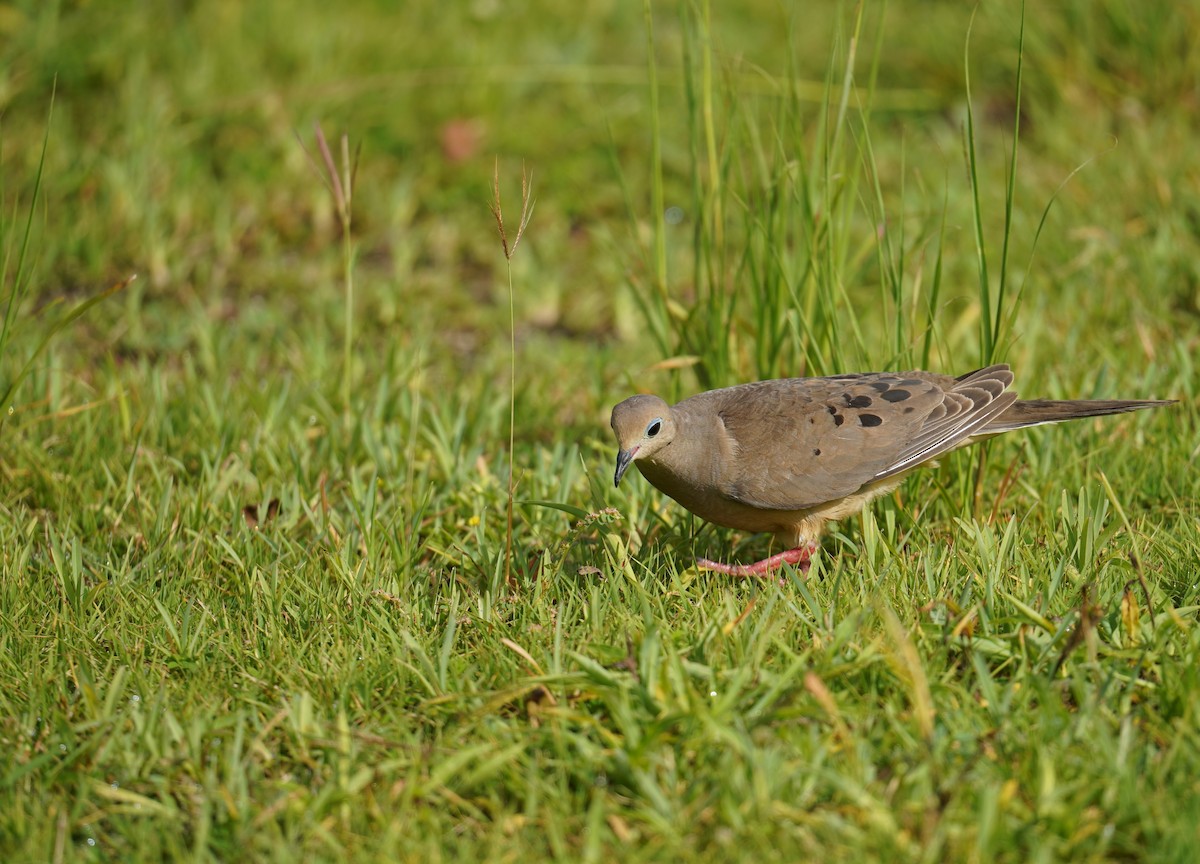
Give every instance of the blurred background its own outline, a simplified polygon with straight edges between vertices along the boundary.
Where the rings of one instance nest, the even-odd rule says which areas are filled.
[[[533,379],[547,350],[569,365],[583,362],[605,382],[599,391],[553,374],[548,395],[569,422],[589,421],[608,381],[662,359],[629,295],[652,283],[651,137],[660,128],[669,288],[686,304],[694,295],[695,181],[708,182],[708,158],[693,147],[703,62],[711,64],[715,138],[730,194],[750,209],[787,159],[800,164],[817,153],[823,98],[836,109],[852,39],[856,90],[848,109],[869,114],[837,167],[861,170],[869,132],[872,180],[893,224],[909,228],[893,258],[911,279],[938,228],[945,215],[944,299],[978,290],[964,140],[966,31],[975,17],[970,49],[985,234],[998,258],[1015,103],[1020,7],[1015,1],[978,7],[930,0],[885,4],[751,2],[712,10],[707,34],[698,7],[653,2],[653,49],[659,87],[656,111],[648,99],[647,24],[642,4],[592,0],[566,8],[556,3],[299,2],[198,0],[137,6],[106,1],[1,4],[4,207],[17,214],[30,197],[52,94],[56,93],[34,241],[36,302],[95,291],[136,271],[140,279],[72,336],[74,357],[121,357],[209,350],[220,374],[271,372],[280,353],[259,356],[264,368],[233,370],[247,341],[282,340],[292,355],[317,350],[340,334],[340,227],[329,193],[313,164],[315,122],[333,142],[344,133],[358,157],[353,206],[360,339],[365,353],[379,340],[425,350],[435,376],[488,364],[491,342],[508,330],[505,267],[487,205],[497,163],[507,208],[516,207],[522,164],[533,174],[536,213],[515,268],[517,316]],[[1197,74],[1195,4],[1066,1],[1029,8],[1011,265],[1033,286],[1027,304],[1110,305],[1119,340],[1198,309]],[[870,246],[873,188],[863,182],[852,189],[845,290],[866,317],[879,296],[880,262]],[[1038,220],[1060,186],[1031,274],[1025,273]],[[744,287],[756,277],[729,260],[722,282]],[[217,323],[214,346],[198,346],[199,319]]]

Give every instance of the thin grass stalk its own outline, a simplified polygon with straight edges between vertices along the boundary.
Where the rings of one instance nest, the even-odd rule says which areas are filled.
[[[345,206],[341,213],[342,255],[344,291],[343,376],[343,409],[346,428],[350,429],[353,382],[354,306],[354,259],[355,255],[351,227],[351,203],[352,187],[347,136],[343,135],[341,139],[342,156],[346,195]]]
[[[341,230],[344,299],[342,396],[343,406],[343,421],[346,432],[350,431],[352,419],[354,304],[354,262],[355,254],[352,229],[352,199],[357,160],[357,150],[354,161],[350,156],[348,136],[343,134],[340,139],[341,168],[340,173],[319,121],[315,126],[315,138],[324,167],[323,178],[331,191]],[[316,166],[319,174],[321,166]]]
[[[685,28],[685,77],[688,89],[693,193],[697,216],[694,235],[693,280],[697,293],[697,302],[684,323],[681,348],[683,353],[694,353],[702,359],[695,369],[701,388],[709,389],[729,377],[735,299],[726,285],[726,266],[722,162],[717,142],[711,11],[706,0],[697,8],[695,3],[686,4],[681,12],[690,26]],[[694,79],[697,64],[699,68],[699,87]],[[693,39],[698,56],[693,56]]]
[[[980,199],[980,192],[970,74],[970,39],[978,7],[971,14],[968,26],[964,49],[964,76],[967,114],[966,153],[972,201],[974,232],[976,244],[980,314],[980,366],[988,365],[994,355],[992,316],[992,304]],[[979,446],[975,455],[976,465],[972,487],[963,490],[969,495],[975,515],[979,515],[982,502],[982,480],[986,465],[987,447],[985,442]]]
[[[854,231],[853,216],[855,203],[858,199],[859,172],[852,170],[849,160],[845,158],[842,142],[849,124],[848,116],[853,88],[858,47],[864,21],[864,4],[858,5],[843,67],[843,81],[834,135],[834,156],[840,156],[841,163],[837,172],[842,178],[835,186],[829,183],[826,190],[834,189],[833,198],[826,201],[832,218],[835,213],[840,219],[839,230],[834,231],[834,221],[830,219],[829,249],[831,256],[827,267],[831,277],[827,283],[830,294],[827,300],[830,309],[844,308],[847,312],[846,322],[852,333],[858,362],[867,359],[866,342],[845,284],[845,275],[847,271],[849,243]],[[832,359],[838,367],[843,368],[848,364],[841,340],[830,345]]]
[[[708,181],[708,197],[710,205],[713,247],[723,258],[724,246],[724,225],[722,175],[719,164],[713,103],[714,88],[712,58],[714,52],[711,33],[711,8],[709,0],[703,0],[700,21],[701,44],[702,110]]]
[[[875,246],[877,263],[880,273],[880,300],[883,308],[892,310],[893,316],[891,360],[900,356],[904,342],[904,316],[903,289],[904,256],[903,219],[898,220],[899,242],[893,242],[893,232],[888,229],[887,211],[873,147],[868,126],[864,123],[859,141],[859,147],[869,179],[876,234]],[[904,162],[902,158],[899,174],[901,185],[901,202],[903,202]],[[868,357],[873,365],[877,365],[875,357]]]
[[[980,328],[980,366],[987,366],[993,356],[991,312],[992,307],[985,241],[982,222],[982,209],[980,201],[980,188],[976,149],[974,115],[972,100],[970,69],[970,38],[978,8],[971,15],[967,31],[964,52],[964,74],[967,118],[966,133],[966,154],[972,199],[973,219],[977,258],[981,323]]]
[[[949,190],[948,183],[943,186],[943,203],[937,238],[937,250],[933,275],[926,310],[926,325],[919,368],[926,369],[930,368],[932,345],[934,333],[934,327],[938,310],[943,274],[946,222]]]
[[[514,528],[515,482],[515,407],[516,373],[515,302],[515,290],[512,271],[512,260],[532,216],[533,204],[530,178],[524,167],[522,168],[521,207],[518,227],[510,245],[509,238],[504,222],[499,184],[498,158],[494,166],[493,181],[493,197],[490,208],[496,224],[506,262],[510,323],[510,369],[509,424],[504,580],[510,590],[517,586],[512,576],[512,552]]]
[[[844,132],[853,88],[853,75],[859,32],[862,22],[862,3],[858,7],[854,30],[850,37],[839,97],[837,115],[833,128],[834,135],[828,155],[840,153],[842,145],[842,136]],[[828,183],[832,179],[827,173],[826,179]]]
[[[884,301],[891,300],[894,316],[893,344],[889,364],[895,362],[904,352],[906,319],[904,314],[905,226],[903,218],[897,220],[898,236],[893,243],[893,233],[889,227],[882,186],[870,133],[870,120],[881,62],[884,27],[877,28],[873,54],[870,59],[865,98],[858,98],[859,122],[862,128],[860,150],[865,150],[866,168],[876,203],[878,241],[876,246],[882,282],[881,288],[890,289],[884,297]],[[904,187],[906,175],[906,153],[902,151],[899,171],[901,211],[903,217]],[[862,4],[860,4],[856,31],[862,26]],[[886,3],[878,12],[881,21],[886,13]],[[876,358],[864,358],[877,364]]]
[[[986,364],[995,360],[995,353],[1000,343],[1002,327],[1006,319],[1004,313],[1010,240],[1012,232],[1012,218],[1020,139],[1021,103],[1022,92],[1026,4],[1022,1],[1018,43],[1018,52],[1016,73],[1014,119],[1011,154],[1006,187],[1004,227],[1000,266],[1000,275],[998,287],[991,345],[992,353],[985,360]]]
[[[515,322],[515,290],[512,273],[511,257],[506,262],[508,289],[508,307],[510,323],[510,374],[507,487],[505,553],[505,583],[511,588],[514,584],[512,577],[512,552],[514,528],[514,493],[515,427],[516,355]]]
[[[693,284],[698,291],[702,283],[703,259],[707,233],[707,212],[701,168],[703,147],[699,133],[701,109],[694,74],[695,62],[692,30],[686,25],[683,29],[682,50],[682,62],[689,150],[692,205],[695,211],[692,233],[692,252],[691,271]],[[677,335],[678,353],[686,353],[694,348],[691,337],[686,327]],[[687,0],[682,0],[679,9],[679,17],[685,24],[689,21]],[[705,364],[697,364],[696,374],[702,385],[705,380]]]
[[[885,216],[879,228],[888,245],[889,259],[892,263],[892,296],[893,308],[896,320],[894,331],[894,343],[888,363],[893,365],[907,350],[910,323],[904,301],[905,285],[906,245],[904,211],[907,170],[907,151],[902,149],[899,168],[900,188],[899,202],[900,216],[896,221],[895,242],[893,246],[893,233]],[[877,178],[878,172],[873,169],[872,175]]]
[[[983,338],[981,346],[981,365],[989,365],[998,359],[1003,324],[1013,318],[1005,313],[1005,302],[1009,249],[1013,229],[1012,218],[1020,140],[1020,114],[1023,68],[1025,25],[1025,3],[1022,2],[1018,44],[1012,148],[1007,169],[1004,220],[999,277],[994,314],[991,305],[990,286],[986,280],[986,265],[981,263],[981,298],[982,310],[981,329]],[[972,142],[970,150],[972,184],[977,238],[982,262],[983,258],[981,213],[978,201],[978,180],[975,168],[975,154],[969,86],[969,49],[970,31],[967,33],[968,119]],[[989,448],[985,445],[978,448],[973,498],[977,515],[981,509],[983,480]]]
[[[668,304],[668,268],[666,248],[665,199],[663,175],[658,73],[655,53],[653,15],[650,0],[644,0],[643,8],[646,30],[648,90],[651,120],[651,152],[650,159],[651,181],[651,202],[654,244],[653,253],[653,273],[654,287],[660,300],[660,314],[665,317],[670,315]]]
[[[54,107],[56,79],[52,89],[38,165],[35,173],[33,190],[26,218],[11,288],[6,306],[0,334],[0,359],[4,356],[11,334],[12,326],[31,281],[31,273],[26,269],[34,219],[41,190]],[[10,256],[7,242],[5,242],[4,265],[0,285],[7,281]],[[2,214],[0,214],[0,236],[6,232]]]
[[[802,207],[801,217],[804,228],[805,255],[807,263],[805,272],[799,280],[801,287],[802,309],[796,325],[801,332],[801,349],[808,374],[827,368],[822,328],[825,309],[822,300],[825,275],[821,260],[822,239],[827,230],[828,213],[819,200],[827,172],[826,158],[833,75],[833,58],[825,77],[822,99],[817,110],[817,127],[814,137],[816,143],[815,150],[810,159],[805,160],[803,149],[797,151],[800,164],[798,176],[800,183],[798,198]]]

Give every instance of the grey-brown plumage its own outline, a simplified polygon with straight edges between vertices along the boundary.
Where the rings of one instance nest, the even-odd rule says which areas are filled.
[[[1019,400],[1009,388],[1014,378],[1007,365],[994,365],[957,378],[927,372],[873,373],[763,381],[698,394],[673,406],[650,394],[630,397],[613,408],[611,422],[619,447],[614,483],[618,484],[630,464],[635,464],[650,483],[704,520],[733,529],[773,533],[789,552],[744,568],[701,561],[702,566],[738,575],[766,573],[783,561],[804,564],[828,522],[857,513],[872,499],[895,488],[908,473],[950,451],[1016,428],[1154,407],[1170,402],[1145,400]]]

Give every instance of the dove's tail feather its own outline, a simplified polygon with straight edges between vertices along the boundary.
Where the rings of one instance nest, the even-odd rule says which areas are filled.
[[[1172,404],[1177,400],[1018,400],[981,430],[980,434],[988,436],[1025,427],[1055,423],[1081,418],[1122,413]]]

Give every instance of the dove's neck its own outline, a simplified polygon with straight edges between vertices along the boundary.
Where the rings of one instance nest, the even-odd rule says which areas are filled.
[[[676,431],[671,443],[650,457],[637,463],[640,471],[652,485],[689,508],[697,501],[704,501],[721,486],[721,469],[728,455],[726,442],[722,441],[724,428],[716,415],[696,416],[690,412],[675,410],[673,415]]]

